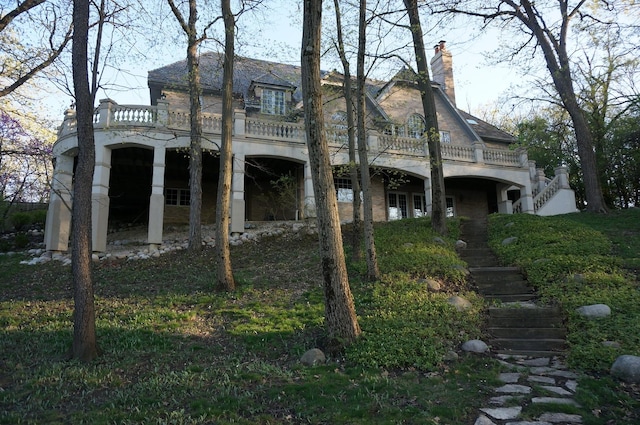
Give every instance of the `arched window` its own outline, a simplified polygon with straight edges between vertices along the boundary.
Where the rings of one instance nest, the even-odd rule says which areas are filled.
[[[407,125],[406,123],[407,131],[407,136],[410,137],[417,138],[421,138],[426,129],[426,124],[424,119],[421,115],[417,114],[411,114],[407,120]]]

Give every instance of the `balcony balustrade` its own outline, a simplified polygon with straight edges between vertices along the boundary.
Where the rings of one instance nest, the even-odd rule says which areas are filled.
[[[170,109],[168,101],[160,100],[157,106],[121,105],[107,99],[101,101],[94,115],[93,123],[96,130],[122,130],[140,128],[177,131],[190,131],[190,115],[188,110]],[[526,150],[520,149],[516,150],[488,148],[481,142],[476,142],[472,145],[460,145],[453,143],[441,143],[442,159],[449,161],[477,163],[510,167],[527,168],[528,164]],[[234,137],[242,137],[269,140],[286,143],[305,144],[305,126],[298,123],[248,118],[244,110],[236,110],[234,114]],[[371,130],[367,142],[369,153],[377,155],[395,155],[428,157],[427,140],[381,134]],[[326,133],[329,145],[333,147],[344,147],[348,144],[347,132],[342,126],[328,124]],[[220,114],[202,113],[203,132],[210,134],[220,134],[222,129],[222,118]],[[68,110],[58,133],[59,140],[76,132],[75,110]]]

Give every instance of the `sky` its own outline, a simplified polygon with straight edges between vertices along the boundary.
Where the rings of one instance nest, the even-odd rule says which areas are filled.
[[[453,67],[457,106],[462,109],[473,114],[479,114],[483,109],[497,101],[499,97],[510,91],[513,84],[518,81],[518,75],[506,64],[490,64],[486,59],[487,52],[493,51],[501,40],[498,32],[486,32],[482,34],[474,34],[465,29],[446,30],[425,30],[425,46],[432,46],[442,39],[447,40],[447,47],[453,57]],[[260,26],[260,32],[255,32],[256,40],[246,41],[240,46],[240,55],[295,64],[299,63],[299,53],[301,36],[300,13],[296,10],[295,2],[283,1],[279,20],[270,22],[267,16]],[[126,71],[117,73],[109,71],[102,77],[116,82],[119,88],[111,87],[99,92],[96,100],[110,98],[120,104],[145,105],[150,104],[147,77],[147,71],[185,59],[185,46],[176,45],[175,48],[166,49],[161,58],[142,62],[120,64],[120,68]],[[71,98],[54,93],[48,100],[51,112],[59,114],[61,120],[64,110],[71,104]],[[326,70],[332,69],[336,65],[323,63],[322,67]],[[434,50],[428,49],[427,56],[430,60]],[[407,39],[411,38],[407,30]],[[255,41],[255,46],[249,45]],[[265,49],[265,44],[271,48]]]

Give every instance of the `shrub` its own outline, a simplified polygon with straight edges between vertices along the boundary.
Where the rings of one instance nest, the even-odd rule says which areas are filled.
[[[17,212],[11,215],[10,220],[13,226],[16,230],[20,230],[29,226],[32,222],[32,217],[30,213],[24,212]]]
[[[48,210],[35,210],[30,212],[31,218],[31,222],[34,224],[38,224],[44,226],[46,221],[47,211]]]

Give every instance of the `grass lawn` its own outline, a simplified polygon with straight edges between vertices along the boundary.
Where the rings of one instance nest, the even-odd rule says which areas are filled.
[[[232,294],[214,291],[215,259],[209,249],[196,256],[180,250],[151,260],[102,262],[94,266],[98,339],[103,355],[88,365],[66,359],[71,342],[72,307],[70,269],[56,262],[38,266],[19,265],[22,256],[0,256],[0,423],[181,424],[470,424],[498,382],[499,365],[489,357],[464,355],[452,363],[443,360],[465,340],[482,337],[484,301],[467,288],[461,262],[454,250],[458,221],[451,221],[451,237],[438,244],[426,218],[379,224],[376,241],[383,279],[375,284],[361,281],[364,263],[349,263],[351,285],[363,334],[361,339],[341,353],[331,354],[326,365],[309,368],[300,365],[299,358],[309,348],[323,348],[323,303],[317,237],[300,234],[273,237],[231,248],[238,290]],[[571,366],[588,374],[580,382],[586,424],[625,423],[639,407],[634,387],[607,379],[604,360],[591,364],[589,358],[602,355],[599,347],[580,336],[577,324],[571,337]],[[637,279],[618,279],[621,264],[640,255],[633,247],[626,251],[612,251],[619,257],[602,256],[594,269],[579,270],[587,277],[586,294],[607,291],[613,303],[620,299],[610,288],[637,295]],[[639,213],[633,218],[623,218],[637,227],[623,230],[612,223],[591,233],[595,223],[623,220],[616,214],[574,224],[578,236],[595,235],[592,246],[614,248],[620,232],[638,231]],[[639,354],[635,321],[635,337],[632,330],[609,335],[611,328],[589,330],[589,335],[620,340],[626,354]],[[640,317],[640,305],[611,306],[628,325]],[[446,302],[452,294],[462,295],[473,303],[472,309],[460,313]],[[527,228],[537,216],[508,216],[522,221],[508,229]],[[521,253],[499,253],[507,261],[529,265]],[[444,286],[442,292],[428,292],[424,279],[436,279]],[[491,231],[499,239],[502,216],[497,216]],[[552,225],[540,227],[536,221],[536,234],[556,231]],[[565,275],[572,275],[565,262],[554,260]],[[531,268],[529,276],[549,275]],[[570,312],[573,301],[560,299]]]

